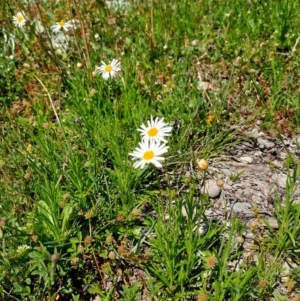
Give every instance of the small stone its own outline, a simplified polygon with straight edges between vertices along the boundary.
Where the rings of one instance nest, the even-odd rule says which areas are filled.
[[[282,188],[285,189],[286,187],[287,175],[282,174],[280,175],[279,176],[277,180],[277,184]]]
[[[245,240],[244,239],[242,236],[238,236],[236,239],[236,240],[239,244],[243,244]]]
[[[267,222],[270,226],[270,227],[274,229],[278,229],[279,228],[277,220],[273,218],[271,218],[267,220]]]
[[[281,160],[285,160],[287,157],[287,153],[285,152],[281,152],[277,155]]]
[[[199,234],[202,236],[206,234],[208,230],[208,226],[207,223],[201,223],[199,227]]]
[[[224,189],[229,191],[230,190],[232,189],[232,183],[233,185],[232,180],[231,182],[228,178],[226,182],[224,182],[223,187]]]
[[[251,131],[250,136],[254,138],[255,138],[255,139],[259,137],[259,132],[257,128],[255,128]]]
[[[286,139],[283,140],[285,146],[289,146],[291,142],[290,140]]]
[[[256,151],[254,154],[255,157],[261,156],[262,152],[260,151]]]
[[[258,137],[257,141],[259,145],[262,145],[267,148],[271,148],[275,146],[276,145],[272,142],[265,139],[259,138]]]
[[[211,89],[212,86],[211,85],[209,82],[201,81],[199,81],[197,85],[197,89],[200,90],[207,90]]]
[[[235,213],[250,214],[254,215],[254,214],[251,209],[252,208],[251,204],[250,204],[246,202],[238,202],[233,205],[233,210]]]
[[[106,284],[106,289],[111,289],[113,286],[113,282],[111,281],[107,281]]]
[[[284,276],[285,275],[290,275],[290,273],[292,269],[290,265],[286,262],[284,262],[282,266]]]
[[[188,213],[185,206],[183,205],[181,209],[181,212],[184,217],[188,217]],[[193,213],[193,217],[196,213],[196,208],[194,208]]]
[[[181,211],[183,216],[186,217],[188,216],[185,206],[182,206]]]
[[[200,40],[196,39],[192,41],[191,43],[192,47],[193,45],[194,47],[199,45],[199,41]]]
[[[208,194],[210,198],[216,198],[220,195],[221,191],[221,188],[217,185],[216,181],[212,180],[207,180],[204,185],[201,189],[201,193],[206,193]]]
[[[204,215],[207,216],[209,216],[213,214],[212,208],[211,210],[210,208],[206,210],[205,211]]]
[[[244,163],[252,164],[253,162],[253,158],[248,156],[243,156],[245,157],[240,157],[239,160]]]

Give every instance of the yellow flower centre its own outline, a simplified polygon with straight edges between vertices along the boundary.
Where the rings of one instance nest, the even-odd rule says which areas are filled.
[[[22,17],[24,16],[18,16],[17,18],[17,22],[20,23],[22,22],[24,18]]]
[[[107,71],[107,73],[112,71],[113,69],[114,68],[110,65],[107,65],[104,70],[106,73]]]
[[[155,137],[158,133],[158,129],[154,127],[150,129],[149,129],[147,133],[149,137]]]
[[[209,115],[207,118],[207,124],[210,125],[211,125],[212,121],[213,123],[214,117],[213,115]]]
[[[147,150],[149,151],[145,151],[143,155],[143,159],[148,161],[149,160],[153,159],[155,155],[153,151],[151,150]]]
[[[61,27],[63,27],[66,23],[66,22],[62,20],[63,21],[58,22],[57,24]]]

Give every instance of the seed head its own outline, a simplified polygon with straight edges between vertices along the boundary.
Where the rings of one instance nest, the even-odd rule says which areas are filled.
[[[60,257],[59,254],[55,253],[53,255],[52,253],[51,260],[51,261],[56,263],[56,261],[57,263]]]
[[[93,240],[91,236],[86,236],[86,239],[85,237],[84,241],[86,244],[90,244]]]
[[[207,296],[204,292],[200,292],[197,297],[197,301],[208,301],[208,297]]]
[[[111,244],[113,241],[113,237],[110,235],[106,237],[106,242],[107,244]]]
[[[85,216],[86,219],[90,219],[94,217],[95,216],[93,210],[90,210],[86,212],[84,216]]]
[[[243,244],[244,242],[244,238],[242,236],[238,236],[236,239],[236,240],[239,244]]]
[[[35,244],[38,240],[38,236],[36,235],[32,235],[31,238],[31,239]]]
[[[0,220],[0,226],[4,226],[7,220],[7,218],[5,217],[1,217]]]
[[[260,280],[259,283],[259,287],[260,289],[264,289],[267,285],[267,284],[265,280]]]
[[[78,253],[83,253],[84,249],[85,248],[81,245],[78,245],[77,250]]]
[[[212,255],[208,257],[206,263],[207,267],[211,269],[213,269],[218,263],[218,259],[213,255]]]
[[[71,265],[77,265],[79,261],[79,258],[77,257],[75,257],[71,259]]]
[[[132,211],[132,215],[137,217],[141,215],[141,210],[139,209],[135,209]]]
[[[219,178],[218,180],[217,178],[217,186],[221,188],[223,187],[224,183],[224,181],[223,180]]]
[[[25,173],[24,178],[25,180],[29,180],[30,178],[30,173]]]

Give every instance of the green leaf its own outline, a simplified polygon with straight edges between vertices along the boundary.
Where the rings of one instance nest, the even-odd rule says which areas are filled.
[[[15,282],[16,283],[13,283],[14,288],[13,292],[15,293],[19,293],[23,292],[23,288],[19,283]]]

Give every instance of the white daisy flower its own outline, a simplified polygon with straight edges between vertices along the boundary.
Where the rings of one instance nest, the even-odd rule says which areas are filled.
[[[30,246],[26,245],[22,245],[18,246],[17,250],[17,254],[20,255],[26,252],[27,250],[31,248]]]
[[[14,16],[13,17],[13,21],[14,25],[20,28],[21,28],[25,25],[26,21],[25,17],[24,17],[23,13],[19,12]]]
[[[137,130],[141,132],[142,139],[145,140],[153,140],[157,142],[162,141],[166,143],[168,142],[164,139],[165,136],[169,136],[171,135],[172,127],[168,125],[170,124],[163,122],[164,118],[159,119],[158,116],[154,121],[152,115],[151,118],[147,123],[147,127],[143,124],[142,124],[140,129]]]
[[[98,74],[102,74],[103,79],[106,80],[110,77],[115,77],[116,73],[121,70],[120,66],[120,62],[116,59],[113,59],[110,64],[106,65],[107,64],[102,61],[101,63],[103,64],[99,67],[97,65],[95,68],[96,73]]]
[[[56,23],[56,25],[51,26],[52,31],[55,33],[59,32],[62,28],[66,31],[67,31],[73,26],[71,22],[71,21],[66,22],[62,20],[61,21]]]
[[[134,163],[133,167],[136,168],[144,168],[146,164],[152,163],[154,165],[158,168],[162,167],[162,164],[159,162],[164,160],[165,158],[160,156],[163,154],[167,152],[169,147],[164,144],[161,144],[152,140],[148,141],[144,141],[140,142],[138,147],[136,148],[134,152],[128,154],[134,158],[132,159],[138,160],[138,161]]]

